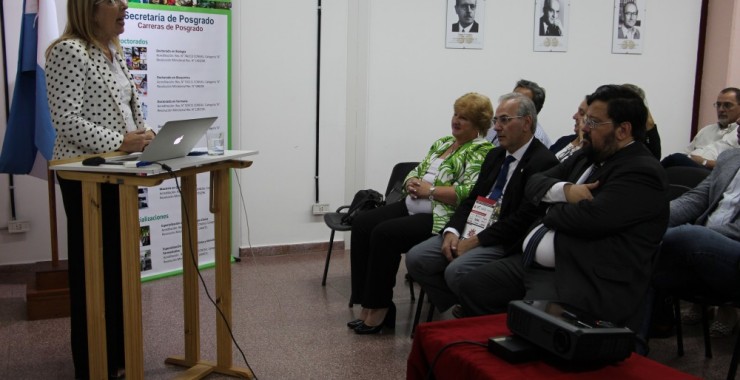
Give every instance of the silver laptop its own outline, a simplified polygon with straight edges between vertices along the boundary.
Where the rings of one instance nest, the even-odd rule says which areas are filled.
[[[143,152],[125,156],[111,158],[107,161],[140,161],[155,162],[187,156],[215,121],[217,117],[202,118],[170,121],[166,122]]]

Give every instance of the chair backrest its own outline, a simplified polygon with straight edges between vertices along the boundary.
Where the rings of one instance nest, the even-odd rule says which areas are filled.
[[[395,188],[400,188],[402,185],[405,178],[409,173],[413,169],[418,166],[419,162],[402,162],[396,164],[393,169],[385,192],[386,198],[391,192]]]
[[[712,171],[703,168],[683,166],[674,166],[666,168],[666,172],[668,177],[670,187],[669,188],[670,199],[672,200],[677,198],[687,191],[692,189],[705,179]]]
[[[668,177],[669,183],[686,186],[686,187],[693,188],[706,178],[711,172],[710,170],[704,168],[684,166],[674,166],[666,168],[666,172]]]

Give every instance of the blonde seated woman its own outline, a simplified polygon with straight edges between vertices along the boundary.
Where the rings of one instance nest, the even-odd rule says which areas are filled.
[[[494,146],[484,138],[491,125],[493,110],[489,97],[476,93],[468,93],[456,100],[451,121],[451,136],[445,136],[434,142],[422,162],[407,175],[404,183],[405,199],[361,214],[352,222],[351,247],[351,272],[352,294],[350,303],[360,303],[363,308],[358,318],[346,324],[358,334],[375,334],[381,332],[382,327],[395,327],[395,306],[392,301],[393,289],[402,254],[418,243],[425,240],[441,229],[446,224],[460,202],[466,198],[477,180],[482,161]]]

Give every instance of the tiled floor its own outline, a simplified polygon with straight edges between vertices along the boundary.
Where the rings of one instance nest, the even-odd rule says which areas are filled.
[[[326,288],[320,285],[325,252],[313,252],[275,256],[243,257],[241,262],[233,265],[233,299],[234,335],[255,374],[262,379],[403,379],[412,341],[409,337],[415,306],[403,281],[405,269],[401,268],[394,298],[399,311],[396,328],[375,336],[357,336],[344,325],[348,321],[354,319],[360,307],[348,308],[349,286],[349,256],[340,250],[333,257]],[[69,346],[69,322],[67,318],[28,322],[25,316],[25,285],[21,284],[24,275],[0,270],[0,379],[73,379],[73,371]],[[182,369],[163,364],[165,357],[183,354],[181,277],[172,277],[142,284],[145,373],[145,379],[169,379]],[[725,378],[734,338],[713,339],[714,359],[704,359],[701,334],[696,327],[690,327],[686,333],[686,357],[676,357],[674,338],[651,341],[651,358],[704,378],[719,379]],[[204,360],[215,360],[215,311],[201,291],[201,355]],[[204,270],[203,274],[209,289],[213,292],[213,270]],[[234,366],[246,367],[239,352],[234,348]],[[209,379],[227,378],[213,374]]]

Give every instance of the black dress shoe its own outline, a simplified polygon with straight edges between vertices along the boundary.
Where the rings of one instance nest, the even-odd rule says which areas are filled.
[[[363,320],[359,319],[354,320],[349,322],[347,322],[347,327],[351,328],[349,329],[354,329],[362,324],[363,324]]]
[[[369,326],[362,322],[354,329],[355,333],[361,335],[376,334],[381,332],[383,327],[395,328],[396,313],[396,309],[395,304],[391,303],[391,304],[382,323],[376,326]]]
[[[361,324],[354,329],[355,333],[359,335],[362,335],[377,334],[381,332],[383,327],[383,324],[382,324],[375,326],[369,326],[362,322]]]

